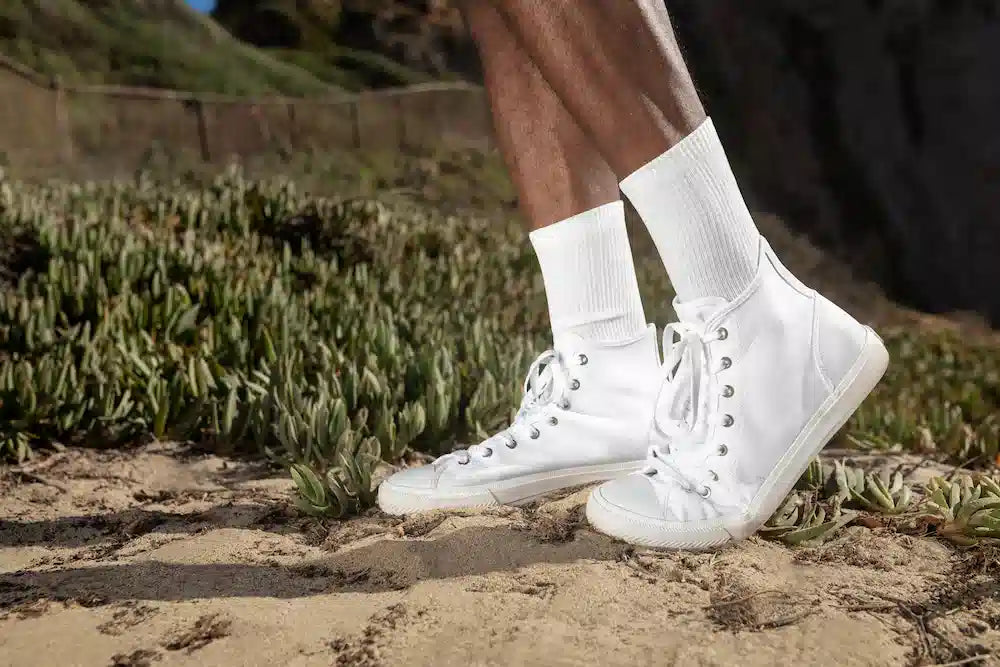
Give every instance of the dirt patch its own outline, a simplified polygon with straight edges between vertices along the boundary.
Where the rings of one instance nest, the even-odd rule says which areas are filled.
[[[385,642],[386,635],[396,629],[398,624],[408,617],[408,611],[403,604],[395,604],[372,616],[368,623],[359,635],[347,638],[336,638],[329,643],[333,652],[336,665],[347,667],[379,667],[384,664],[380,648]]]
[[[398,531],[401,536],[410,537],[420,537],[430,532],[439,526],[448,518],[448,514],[444,512],[431,512],[424,514],[420,514],[408,517],[398,526]]]
[[[97,626],[98,631],[107,635],[117,636],[146,621],[158,611],[152,606],[130,601],[122,604],[120,608],[113,613],[112,619]]]
[[[178,651],[182,650],[191,653],[206,646],[213,641],[228,636],[232,625],[231,620],[218,614],[210,614],[199,617],[191,627],[179,631],[163,642],[163,647],[169,651]]]
[[[113,667],[149,667],[155,662],[160,661],[161,655],[158,651],[147,649],[138,649],[127,654],[117,654],[113,656],[110,665]]]
[[[560,543],[572,540],[575,536],[577,531],[587,525],[584,506],[580,505],[566,510],[558,510],[551,512],[540,512],[534,509],[526,511],[514,525],[517,529],[528,531],[540,541],[548,543]]]
[[[915,557],[911,550],[916,541],[913,537],[895,535],[884,531],[850,527],[842,538],[820,547],[799,550],[794,554],[798,562],[841,564],[857,567],[889,571],[909,565]]]
[[[747,630],[757,631],[768,628],[776,628],[795,623],[813,612],[809,600],[798,599],[782,591],[766,590],[751,591],[750,587],[743,585],[732,585],[718,595],[713,595],[711,604],[707,607],[708,617],[722,628],[735,632]]]
[[[995,590],[998,550],[957,550],[933,539],[901,535],[877,522],[855,526],[821,547],[794,549],[756,538],[714,553],[685,554],[636,549],[593,532],[584,521],[585,490],[573,490],[522,508],[503,508],[481,513],[432,513],[403,520],[372,511],[348,521],[310,521],[289,510],[289,480],[265,475],[251,464],[193,453],[173,445],[154,444],[127,453],[69,449],[38,473],[63,487],[0,477],[0,636],[12,664],[149,665],[201,664],[392,665],[540,664],[643,664],[659,660],[681,664],[925,665],[963,660],[982,665],[1000,650],[1000,599]]]

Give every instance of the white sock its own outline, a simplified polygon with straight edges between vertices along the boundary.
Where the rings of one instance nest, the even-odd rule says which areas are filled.
[[[657,248],[679,299],[685,301],[705,297],[720,297],[730,301],[742,292],[755,276],[759,251],[759,233],[745,203],[711,119],[706,119],[698,128],[669,150],[625,178],[620,185],[646,225]]]
[[[581,213],[530,233],[529,237],[541,265],[553,333],[557,341],[561,334],[572,332],[591,340],[610,342],[629,340],[637,337],[645,331],[647,325],[640,296],[626,227],[623,202],[618,200]]]

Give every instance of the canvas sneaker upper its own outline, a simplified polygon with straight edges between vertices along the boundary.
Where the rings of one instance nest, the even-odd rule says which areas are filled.
[[[747,536],[768,519],[814,456],[849,417],[883,374],[888,357],[878,336],[832,303],[797,280],[780,263],[763,238],[756,277],[741,295],[730,302],[712,298],[674,305],[681,321],[665,330],[665,376],[654,417],[647,463],[640,472],[604,484],[591,495],[587,515],[598,529],[628,540],[653,546],[704,548]]]
[[[570,334],[561,336],[554,348],[541,354],[528,370],[521,407],[510,425],[481,443],[442,456],[429,465],[402,470],[391,477],[380,487],[379,501],[385,510],[401,512],[438,507],[459,507],[514,502],[549,490],[608,478],[639,467],[646,455],[655,396],[662,382],[654,325],[650,325],[639,338],[621,343],[600,343]]]

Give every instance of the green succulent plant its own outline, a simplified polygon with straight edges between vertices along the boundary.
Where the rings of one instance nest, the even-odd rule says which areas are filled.
[[[290,472],[296,487],[295,503],[302,511],[310,515],[331,518],[342,518],[374,504],[375,494],[372,484],[372,473],[381,459],[377,439],[368,437],[356,444],[352,442],[358,437],[349,431],[340,445],[344,448],[335,456],[338,464],[322,473],[305,464],[297,463],[290,466]]]
[[[823,486],[824,495],[835,499],[842,504],[851,501],[854,495],[864,491],[866,482],[865,478],[866,472],[861,468],[848,465],[841,461],[835,461],[830,469]]]
[[[815,494],[804,492],[793,492],[758,532],[763,537],[794,546],[808,546],[818,544],[831,538],[839,529],[848,524],[856,518],[856,512],[844,511],[836,501],[827,505],[817,501]]]
[[[844,505],[873,512],[888,514],[900,514],[910,509],[913,503],[913,495],[911,487],[904,483],[902,474],[897,471],[887,476],[880,473],[870,473],[859,468],[849,467],[839,461],[834,464],[833,476],[827,481],[827,489],[832,491],[831,495]]]
[[[881,332],[887,344],[892,361],[883,380],[848,423],[847,432],[852,441],[871,448],[912,450],[949,462],[987,466],[996,463],[1000,447],[1000,358],[995,345],[987,340],[971,340],[959,331],[922,331],[918,326]]]
[[[952,482],[938,476],[929,481],[925,489],[926,497],[921,506],[921,519],[935,528],[937,535],[963,546],[1000,541],[1000,485],[995,479],[988,477],[962,475]]]
[[[133,182],[30,185],[0,179],[0,237],[15,254],[0,257],[0,277],[12,276],[0,289],[0,458],[18,461],[30,456],[33,446],[50,442],[94,441],[106,445],[146,436],[214,443],[227,448],[254,449],[292,470],[309,506],[337,516],[374,502],[369,483],[374,454],[394,462],[418,443],[434,451],[444,450],[489,418],[484,399],[511,400],[529,353],[537,352],[544,327],[512,335],[511,326],[524,307],[505,300],[497,285],[505,285],[540,304],[540,289],[524,246],[504,241],[487,256],[480,251],[494,234],[485,220],[449,232],[439,213],[402,203],[393,208],[372,199],[337,200],[305,195],[288,180],[252,181],[229,169],[207,186],[160,182],[141,173]]]
[[[833,468],[817,456],[810,460],[810,462],[806,470],[800,478],[796,485],[795,489],[810,491],[821,491],[826,485],[833,473]]]
[[[852,490],[852,499],[870,511],[877,511],[888,514],[899,514],[905,512],[913,506],[913,494],[910,486],[904,483],[901,472],[894,472],[888,479],[880,474],[867,474],[865,478],[865,489],[860,494]]]

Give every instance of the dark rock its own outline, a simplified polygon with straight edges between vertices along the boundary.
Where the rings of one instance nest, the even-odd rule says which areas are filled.
[[[976,310],[1000,322],[1000,162],[1000,75],[1000,3],[988,1],[854,0],[849,2],[784,0],[753,4],[736,0],[669,0],[679,39],[753,208],[773,211],[821,245],[852,261],[859,272],[880,282],[895,297],[929,311]]]

